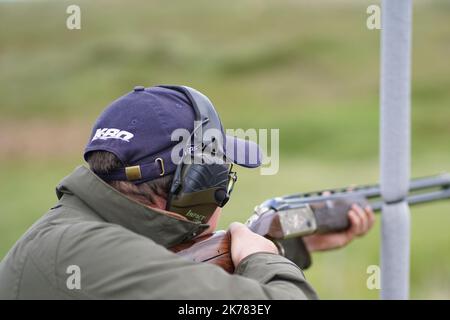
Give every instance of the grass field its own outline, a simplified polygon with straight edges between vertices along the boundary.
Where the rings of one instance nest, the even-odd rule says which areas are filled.
[[[111,1],[79,2],[82,12],[82,30],[70,31],[65,28],[67,1],[0,1],[0,233],[0,258],[4,255],[25,230],[55,202],[54,186],[77,165],[82,163],[82,148],[89,135],[89,127],[103,108],[136,85],[152,85],[162,83],[182,83],[198,88],[212,98],[227,128],[280,128],[280,172],[273,176],[260,176],[257,170],[239,170],[239,180],[230,203],[225,209],[220,225],[223,229],[233,220],[245,221],[255,205],[275,195],[361,183],[376,182],[378,178],[378,123],[379,31],[370,31],[365,27],[366,9],[373,1],[317,1],[311,4],[305,1],[264,1],[248,0],[220,2],[206,1]],[[420,176],[450,170],[450,12],[448,1],[417,1],[414,16],[413,61],[413,176]],[[450,201],[412,209],[412,228],[411,298],[450,298]],[[314,266],[305,273],[322,298],[377,299],[379,292],[366,289],[366,266],[379,263],[379,225],[367,237],[359,239],[344,249],[314,255]]]

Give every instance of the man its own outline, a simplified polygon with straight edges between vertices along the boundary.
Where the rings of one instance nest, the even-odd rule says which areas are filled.
[[[191,100],[184,92],[168,87],[143,88],[139,86],[110,105],[98,118],[85,151],[85,158],[90,168],[79,167],[59,184],[56,191],[59,202],[21,237],[0,264],[0,298],[5,299],[315,299],[316,295],[298,266],[278,254],[278,250],[271,241],[252,232],[239,222],[230,225],[232,259],[235,266],[235,273],[231,275],[215,265],[207,263],[195,263],[170,252],[168,248],[214,230],[222,209],[216,205],[210,218],[202,223],[188,219],[188,215],[167,211],[169,198],[173,188],[173,179],[179,164],[168,161],[168,156],[178,143],[171,138],[173,130],[183,128],[193,133],[195,114]],[[354,206],[349,212],[350,228],[344,232],[325,235],[312,235],[303,238],[308,251],[326,250],[343,246],[354,238],[367,232],[375,222],[371,209]],[[255,167],[261,163],[248,163],[249,156],[239,161],[236,155],[250,149],[250,142],[231,137],[225,137],[237,145],[237,153],[230,155],[231,161],[246,167]]]

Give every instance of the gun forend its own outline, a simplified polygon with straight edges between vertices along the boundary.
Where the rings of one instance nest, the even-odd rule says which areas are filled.
[[[256,213],[250,217],[246,224],[255,233],[275,239],[283,239],[305,235],[313,233],[317,230],[316,218],[312,209],[308,204],[304,204],[295,208],[290,208],[278,211],[270,209]]]
[[[253,231],[261,235],[267,236],[273,239],[284,239],[306,235],[314,233],[326,233],[346,230],[350,224],[348,214],[352,204],[356,203],[363,207],[369,205],[368,201],[361,195],[348,194],[344,197],[340,197],[332,200],[325,200],[320,202],[306,203],[298,203],[295,205],[283,205],[283,199],[274,199],[270,202],[270,206],[266,206],[269,202],[265,202],[264,205],[256,208],[255,213],[247,222],[247,226]]]

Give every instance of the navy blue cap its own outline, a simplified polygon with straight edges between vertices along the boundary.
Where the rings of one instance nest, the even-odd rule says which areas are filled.
[[[98,174],[105,180],[130,180],[136,184],[155,179],[163,175],[170,174],[174,172],[178,164],[172,161],[171,154],[173,148],[180,142],[171,140],[172,132],[177,129],[185,129],[192,133],[194,128],[195,114],[188,97],[178,91],[162,87],[150,87],[136,86],[133,91],[117,99],[104,110],[95,123],[88,143],[83,156],[87,160],[89,153],[95,151],[108,151],[114,154],[123,163],[124,169],[104,174]],[[224,147],[226,158],[236,164],[251,168],[261,166],[262,153],[257,143],[226,135]]]

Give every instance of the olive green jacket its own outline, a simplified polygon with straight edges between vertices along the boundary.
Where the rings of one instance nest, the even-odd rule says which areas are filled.
[[[58,203],[31,227],[17,242],[0,263],[0,299],[311,299],[317,297],[305,280],[303,273],[297,266],[281,256],[265,253],[256,253],[244,259],[238,266],[234,275],[228,274],[219,267],[206,263],[195,263],[180,257],[166,249],[200,234],[208,226],[174,218],[130,200],[105,183],[87,168],[79,166],[72,174],[64,179],[57,188]]]

